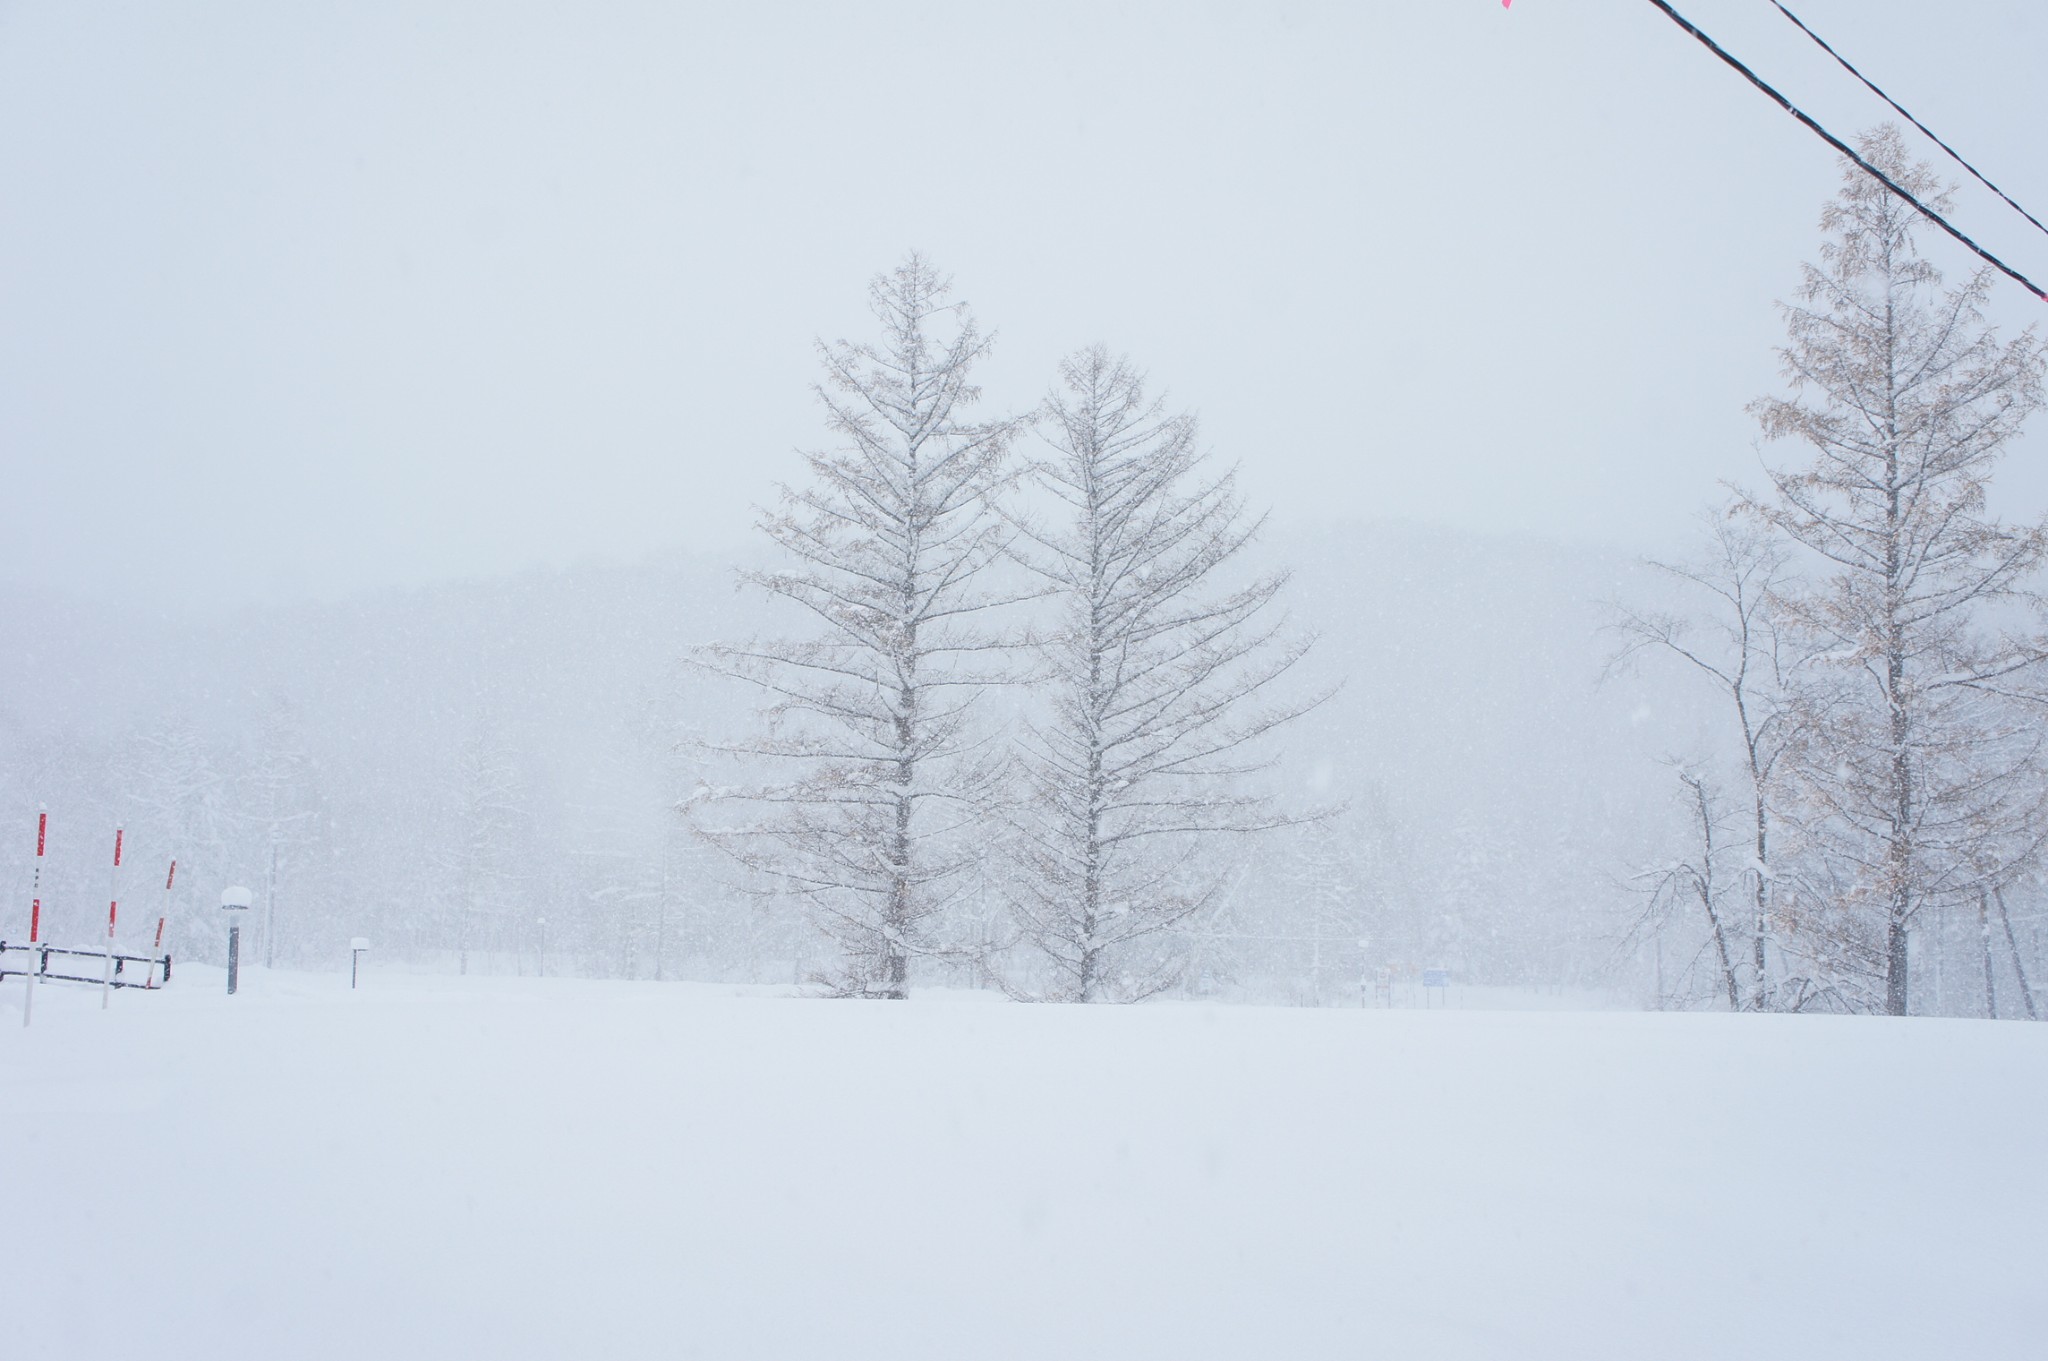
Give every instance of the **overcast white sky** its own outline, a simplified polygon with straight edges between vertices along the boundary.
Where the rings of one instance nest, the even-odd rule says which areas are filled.
[[[1128,351],[1205,420],[1206,438],[1285,519],[1405,518],[1646,548],[1679,531],[1721,478],[1751,476],[1757,461],[1743,404],[1773,384],[1778,317],[1838,172],[1834,156],[1640,0],[1351,0],[1281,4],[756,4],[0,0],[0,582],[100,596],[278,599],[681,546],[734,549],[796,447],[819,443],[811,338],[861,333],[864,280],[914,245],[931,252],[1002,340],[986,381],[998,406],[1032,401],[1063,351],[1098,338]],[[1794,8],[2039,215],[2048,214],[2048,19],[2020,0],[1804,0]],[[1884,112],[1760,0],[1689,0],[1679,7],[1845,134]],[[2048,274],[2048,241],[1978,190],[1959,195],[1960,220],[2037,277]],[[2048,508],[2048,422],[2038,423],[2005,474],[2008,512]],[[2001,285],[2001,322],[2048,321],[2048,310]],[[1937,242],[1935,258],[1958,274],[1968,258]]]

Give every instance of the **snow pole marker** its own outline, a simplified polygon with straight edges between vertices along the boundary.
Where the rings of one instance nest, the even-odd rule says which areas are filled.
[[[166,880],[164,901],[155,930],[151,952],[152,959],[145,977],[145,987],[157,986],[153,980],[156,966],[155,960],[162,955],[162,941],[166,919],[171,901],[171,892],[175,876],[176,860],[172,858]],[[168,980],[168,970],[166,970],[166,983]]]
[[[102,1000],[102,1010],[109,1008],[112,987],[114,944],[118,907],[118,872],[120,867],[123,839],[123,830],[117,827],[112,870],[110,874],[110,903],[105,947]]]
[[[32,885],[32,902],[29,945],[29,960],[24,977],[23,1025],[27,1028],[31,1024],[33,998],[39,975],[37,964],[41,905],[40,896],[40,878],[45,853],[47,824],[47,810],[39,811],[36,844],[36,857]]]

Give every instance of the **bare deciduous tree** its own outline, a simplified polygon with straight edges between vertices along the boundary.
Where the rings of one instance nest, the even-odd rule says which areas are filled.
[[[989,590],[986,570],[1004,555],[1008,533],[991,500],[1004,483],[1015,421],[966,419],[979,394],[970,377],[990,345],[932,264],[915,254],[870,285],[871,307],[883,333],[879,344],[819,344],[827,379],[818,390],[841,448],[805,455],[811,481],[782,489],[781,508],[761,519],[762,531],[794,561],[786,570],[747,573],[746,581],[809,615],[811,636],[713,648],[703,662],[754,685],[767,697],[762,734],[724,750],[787,772],[725,793],[721,803],[742,806],[741,821],[706,831],[750,866],[803,897],[842,958],[818,978],[842,995],[903,998],[912,957],[941,949],[942,924],[967,880],[975,850],[962,835],[980,809],[993,766],[968,726],[974,698],[999,676],[1005,641],[983,618],[1003,597]]]
[[[1652,651],[1678,659],[1710,683],[1724,700],[1737,743],[1750,863],[1743,867],[1749,888],[1749,1009],[1764,1010],[1773,1004],[1767,945],[1774,932],[1771,860],[1779,794],[1778,766],[1793,730],[1788,702],[1788,658],[1771,602],[1786,584],[1787,547],[1771,533],[1717,510],[1706,516],[1710,548],[1697,562],[1676,564],[1653,562],[1648,565],[1701,603],[1696,612],[1660,612],[1618,607],[1613,627],[1623,640],[1615,665]],[[1702,775],[1689,771],[1680,775],[1691,794],[1693,821],[1713,828],[1705,810],[1710,798]],[[1715,937],[1725,953],[1734,927],[1711,900],[1706,907]],[[1727,978],[1733,1006],[1737,982],[1730,963]]]
[[[1212,898],[1221,879],[1202,870],[1200,856],[1219,834],[1241,834],[1284,825],[1289,819],[1237,781],[1263,765],[1254,744],[1313,704],[1271,699],[1268,694],[1304,653],[1307,643],[1283,641],[1284,621],[1271,609],[1286,577],[1273,575],[1229,583],[1260,522],[1246,518],[1230,472],[1206,474],[1192,416],[1167,414],[1129,364],[1096,347],[1069,358],[1045,410],[1046,453],[1033,465],[1037,483],[1058,506],[1052,524],[1021,523],[1020,557],[1046,584],[1057,612],[1055,624],[1037,640],[1050,712],[1028,727],[1020,752],[1028,791],[1019,821],[1012,906],[1023,935],[1050,971],[1042,996],[1083,1001],[1138,999],[1170,986],[1179,973],[1164,936]]]
[[[1689,905],[1697,907],[1707,926],[1706,946],[1713,951],[1714,975],[1731,1011],[1743,1009],[1731,906],[1731,852],[1740,846],[1739,836],[1732,840],[1715,786],[1701,771],[1680,765],[1677,770],[1693,844],[1687,856],[1635,876],[1636,883],[1648,892],[1648,905],[1625,943],[1632,944],[1651,932],[1661,933],[1666,918]],[[1666,1002],[1660,977],[1659,1007]]]

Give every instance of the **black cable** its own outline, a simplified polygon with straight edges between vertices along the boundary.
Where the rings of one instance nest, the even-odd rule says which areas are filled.
[[[2048,291],[1982,247],[1801,110],[1744,64],[1674,9],[1666,0],[1648,0],[1675,23],[1744,77],[1758,89],[1845,157],[1982,259],[2044,301],[2048,301]]]
[[[1938,146],[1954,161],[2042,232],[2048,235],[2048,228],[1972,165],[1923,123],[1862,73],[1779,0],[1771,0],[1775,8],[1847,71]]]

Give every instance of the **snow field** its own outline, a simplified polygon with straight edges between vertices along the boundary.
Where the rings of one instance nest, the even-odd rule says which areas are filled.
[[[1944,1021],[1634,1014],[1017,1006],[939,994],[902,1004],[829,1002],[708,986],[371,975],[368,985],[252,969],[232,1000],[215,971],[183,966],[171,990],[136,997],[46,986],[24,1032],[18,981],[0,987],[1,1355],[68,1359],[139,1347],[159,1357],[1278,1358],[2018,1357],[2048,1355],[2048,1027]]]

